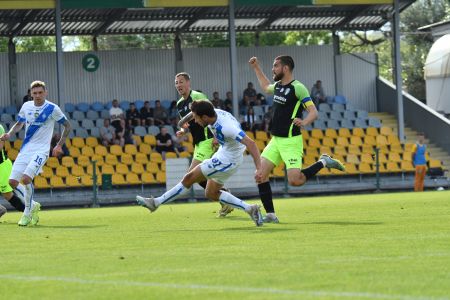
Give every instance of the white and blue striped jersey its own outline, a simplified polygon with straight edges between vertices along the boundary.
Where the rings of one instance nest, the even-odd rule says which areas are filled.
[[[44,104],[40,106],[35,106],[33,101],[27,101],[22,106],[17,117],[17,121],[21,123],[25,123],[25,136],[20,151],[23,151],[35,153],[37,152],[42,153],[48,153],[50,149],[50,145],[53,134],[54,126],[55,122],[62,124],[65,122],[66,118],[64,114],[59,107],[59,106],[47,100],[45,100]]]
[[[214,109],[217,115],[217,119],[215,123],[208,126],[215,137],[218,141],[220,145],[219,150],[212,156],[222,162],[227,162],[240,163],[243,158],[243,153],[247,147],[240,142],[245,136],[245,132],[241,128],[240,124],[233,115],[225,111],[218,109]]]

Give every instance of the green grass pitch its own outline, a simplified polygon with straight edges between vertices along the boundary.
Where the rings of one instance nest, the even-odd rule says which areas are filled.
[[[138,206],[91,209],[43,210],[39,226],[32,228],[21,228],[16,225],[19,213],[8,213],[0,219],[0,299],[259,299],[396,299],[403,300],[450,299],[450,191],[437,192],[380,194],[283,199],[274,201],[281,224],[266,224],[258,229],[245,213],[235,210],[228,218],[216,219],[217,203],[180,204],[162,206],[153,214]]]

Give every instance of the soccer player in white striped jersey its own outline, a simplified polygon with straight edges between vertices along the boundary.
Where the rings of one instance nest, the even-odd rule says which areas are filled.
[[[25,201],[25,209],[21,218],[18,223],[21,226],[36,225],[39,220],[38,213],[40,209],[40,203],[33,201],[34,188],[32,182],[34,177],[41,172],[43,166],[48,158],[55,122],[62,124],[64,128],[60,138],[51,155],[56,156],[62,152],[61,148],[70,132],[71,127],[69,121],[58,106],[50,101],[46,100],[48,94],[45,83],[41,81],[35,81],[30,84],[31,93],[33,100],[24,103],[18,114],[17,121],[8,132],[1,135],[0,140],[5,141],[22,129],[25,124],[25,136],[19,153],[13,165],[9,181],[10,187],[15,188],[22,182],[25,187],[26,192],[24,197]]]
[[[261,180],[261,172],[260,153],[254,141],[247,136],[242,130],[238,121],[228,112],[214,108],[211,102],[199,100],[192,103],[191,108],[192,115],[196,123],[204,127],[208,126],[220,144],[218,151],[209,159],[205,160],[190,171],[184,176],[181,182],[158,198],[146,198],[139,196],[135,197],[138,203],[153,212],[162,204],[167,203],[187,194],[192,185],[199,182],[207,180],[207,184],[204,195],[208,198],[239,209],[243,210],[248,213],[257,226],[262,226],[263,222],[259,206],[255,204],[251,205],[241,200],[229,193],[221,189],[228,178],[236,172],[243,160],[243,154],[246,148],[252,156],[256,168],[255,175],[255,181]]]

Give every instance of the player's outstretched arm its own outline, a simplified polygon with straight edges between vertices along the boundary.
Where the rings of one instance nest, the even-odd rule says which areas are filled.
[[[251,57],[249,61],[250,66],[254,69],[256,75],[261,88],[265,93],[269,93],[269,89],[268,88],[270,84],[270,82],[269,80],[262,70],[259,64],[257,57]]]
[[[71,128],[70,122],[66,119],[62,125],[63,127],[63,132],[62,132],[60,140],[57,143],[53,149],[52,154],[52,155],[56,157],[60,154],[63,153],[62,146],[65,142],[70,132]]]
[[[251,139],[247,136],[245,136],[241,141],[242,144],[244,144],[252,157],[255,165],[256,170],[255,173],[255,180],[256,182],[260,182],[262,177],[261,170],[261,161],[260,152],[256,145],[256,143]]]
[[[14,135],[15,134],[21,130],[24,124],[25,123],[17,121],[11,128],[9,131],[10,132],[5,133],[0,136],[0,140],[3,141],[9,140],[10,136]]]

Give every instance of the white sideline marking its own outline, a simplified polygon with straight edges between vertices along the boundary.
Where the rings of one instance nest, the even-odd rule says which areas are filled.
[[[94,280],[70,277],[31,276],[27,276],[11,274],[0,274],[0,279],[10,280],[31,281],[43,282],[48,281],[53,281],[70,283],[111,285],[122,286],[156,287],[162,288],[177,289],[204,290],[210,290],[226,292],[247,292],[273,294],[300,295],[312,297],[330,297],[353,298],[357,297],[361,298],[376,299],[419,300],[450,300],[450,298],[442,298],[423,296],[394,295],[374,293],[354,292],[313,291],[299,290],[274,289],[270,288],[261,288],[230,286],[211,285],[201,284],[178,284],[151,282],[141,282],[101,280]]]

